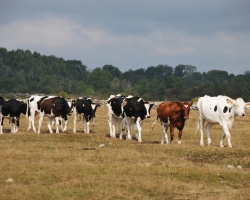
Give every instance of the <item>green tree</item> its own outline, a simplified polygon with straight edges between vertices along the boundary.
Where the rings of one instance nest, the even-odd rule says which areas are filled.
[[[102,93],[108,93],[106,92],[110,91],[110,83],[112,79],[112,75],[108,72],[103,70],[100,68],[95,68],[89,75],[86,81],[87,85],[92,86],[95,91],[102,91]]]
[[[115,79],[115,77],[119,78],[120,77],[122,73],[118,68],[113,66],[114,65],[105,65],[102,67],[102,71],[103,70],[110,73]]]

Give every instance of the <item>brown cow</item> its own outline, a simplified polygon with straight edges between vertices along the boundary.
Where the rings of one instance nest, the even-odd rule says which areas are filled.
[[[190,107],[193,103],[193,101],[189,102],[183,102],[177,101],[175,102],[164,102],[158,105],[157,110],[157,117],[156,121],[152,124],[152,130],[159,117],[161,123],[163,132],[162,133],[162,139],[161,144],[164,144],[164,137],[166,138],[166,142],[168,145],[168,141],[167,130],[170,124],[170,133],[171,137],[170,144],[174,138],[174,129],[175,127],[179,130],[178,137],[179,135],[178,144],[181,144],[181,140],[182,132],[183,129],[185,124],[185,120],[189,118]]]

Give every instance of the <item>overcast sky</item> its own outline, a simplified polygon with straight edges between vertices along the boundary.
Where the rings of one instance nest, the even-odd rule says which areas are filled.
[[[123,72],[133,69],[146,68],[162,64],[175,67],[179,64],[189,64],[197,67],[197,71],[204,72],[215,69],[224,70],[235,75],[250,71],[250,0],[244,0],[137,0],[72,0],[68,1],[56,0],[44,0],[40,1],[30,0],[0,0],[0,46],[10,50],[21,49],[35,51],[43,55],[54,55],[66,60],[73,59],[79,60],[90,69],[101,67],[106,64],[112,64]]]

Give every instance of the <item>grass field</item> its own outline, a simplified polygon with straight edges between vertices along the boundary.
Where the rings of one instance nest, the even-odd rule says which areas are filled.
[[[146,119],[142,131],[142,143],[138,143],[135,139],[130,141],[126,140],[110,139],[107,118],[107,106],[99,107],[96,114],[96,125],[92,134],[84,134],[82,124],[77,123],[77,133],[73,134],[73,120],[70,116],[67,133],[49,134],[47,127],[47,117],[43,122],[43,126],[39,135],[32,132],[27,133],[27,119],[23,115],[21,119],[19,133],[11,134],[9,129],[8,120],[5,121],[3,130],[4,134],[0,135],[0,199],[112,199],[222,199],[250,199],[250,111],[247,111],[247,116],[243,118],[236,118],[233,127],[230,131],[232,135],[232,141],[233,148],[227,148],[227,139],[225,148],[219,147],[222,130],[219,125],[214,125],[211,130],[212,146],[199,147],[199,131],[195,135],[198,116],[198,111],[191,110],[190,117],[184,128],[181,145],[177,145],[177,130],[175,130],[175,140],[171,145],[161,144],[161,130],[159,121],[152,132],[151,126],[156,117],[156,109],[151,109],[151,119]],[[228,169],[228,164],[235,167]],[[38,124],[38,117],[36,117],[36,127]],[[236,168],[239,164],[243,169]],[[101,143],[105,145],[100,147]]]

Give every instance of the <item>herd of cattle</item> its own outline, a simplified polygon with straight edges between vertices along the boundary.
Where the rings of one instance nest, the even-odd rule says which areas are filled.
[[[12,134],[18,132],[20,116],[22,114],[26,115],[29,121],[28,125],[27,132],[32,128],[34,132],[40,133],[40,131],[44,116],[48,117],[47,125],[50,133],[53,133],[53,126],[56,125],[56,133],[59,133],[59,128],[62,132],[66,132],[68,121],[67,116],[74,114],[74,127],[73,132],[76,133],[76,123],[78,117],[82,118],[85,133],[90,133],[95,125],[95,114],[97,109],[100,104],[94,102],[89,98],[79,98],[75,100],[68,101],[61,97],[55,96],[41,96],[33,95],[25,101],[21,101],[14,99],[6,100],[0,97],[0,134],[3,134],[3,124],[4,118],[9,118],[10,129]],[[234,100],[229,97],[220,95],[216,97],[205,96],[199,98],[197,105],[199,112],[199,122],[196,130],[200,129],[200,145],[204,147],[203,136],[204,127],[207,134],[208,145],[211,145],[210,128],[215,124],[219,124],[223,129],[220,143],[220,147],[224,147],[224,138],[227,137],[228,141],[228,146],[232,147],[229,129],[232,125],[236,115],[241,117],[245,116],[245,107],[249,105],[244,102],[242,98]],[[131,125],[134,124],[134,128],[138,142],[142,142],[142,138],[141,133],[144,120],[150,117],[150,111],[154,104],[145,101],[140,97],[116,95],[111,95],[106,102],[108,109],[108,122],[110,130],[110,138],[116,138],[116,124],[118,128],[119,139],[122,139],[123,130],[127,129],[127,139],[131,141]],[[174,128],[178,128],[178,144],[181,144],[182,131],[185,124],[185,120],[189,118],[190,108],[194,102],[185,102],[175,101],[173,102],[163,102],[156,106],[157,117],[155,121],[152,125],[152,130],[159,118],[162,128],[162,139],[161,143],[163,144],[165,139],[167,144],[174,139]],[[38,129],[36,129],[34,121],[37,114],[39,114],[39,118]],[[170,140],[169,142],[167,133],[168,127],[170,127]],[[65,127],[62,126],[62,120],[65,120]],[[90,122],[92,122],[92,126],[90,130]],[[205,120],[208,123],[204,126]]]

